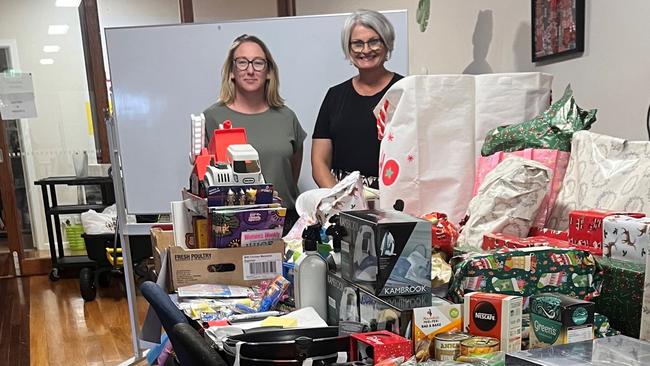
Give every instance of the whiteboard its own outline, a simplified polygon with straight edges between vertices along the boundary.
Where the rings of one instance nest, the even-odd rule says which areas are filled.
[[[131,214],[150,214],[169,213],[171,201],[180,200],[182,187],[187,187],[191,168],[188,158],[190,150],[190,113],[198,114],[215,102],[219,93],[221,68],[233,39],[244,33],[260,37],[268,46],[279,67],[280,77],[280,93],[297,116],[308,137],[305,142],[299,189],[302,191],[316,187],[312,179],[310,158],[311,137],[320,105],[329,87],[340,83],[356,74],[356,69],[344,58],[340,45],[340,31],[348,14],[273,18],[205,24],[188,24],[136,27],[106,28],[105,35],[112,87],[114,115],[122,169],[127,211]],[[408,34],[406,10],[383,12],[392,23],[396,31],[395,50],[386,65],[389,70],[408,75]]]

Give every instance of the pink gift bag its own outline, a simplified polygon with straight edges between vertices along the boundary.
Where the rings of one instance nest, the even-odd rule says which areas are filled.
[[[491,171],[502,161],[510,156],[517,156],[536,161],[551,169],[553,174],[549,191],[545,197],[534,221],[534,227],[545,227],[546,222],[553,208],[565,174],[570,156],[569,152],[547,149],[526,149],[521,151],[509,152],[498,152],[492,155],[485,157],[479,157],[477,167],[472,196],[475,196],[481,183],[487,174]]]

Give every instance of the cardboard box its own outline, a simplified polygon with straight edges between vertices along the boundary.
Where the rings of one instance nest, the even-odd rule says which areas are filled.
[[[210,237],[210,247],[215,248],[226,248],[241,247],[262,246],[267,245],[281,238],[283,230],[283,226],[286,214],[286,208],[280,207],[265,207],[263,208],[237,209],[210,209],[209,217]]]
[[[520,351],[522,342],[522,313],[523,301],[522,297],[478,292],[465,294],[464,299],[463,328],[472,335],[477,336],[484,336],[499,339],[500,343],[500,350],[508,353]]]
[[[603,236],[604,242],[603,255],[613,258],[640,264],[645,264],[650,248],[650,217],[638,218],[620,215],[614,215],[603,218]]]
[[[431,306],[434,297],[429,293],[416,295],[385,297],[379,297],[375,295],[363,288],[357,287],[359,295],[359,316],[360,322],[368,326],[371,331],[380,330],[387,330],[400,335],[405,336],[409,335],[410,324],[412,319],[412,310],[415,308]]]
[[[348,321],[359,322],[359,295],[357,287],[348,281],[342,278],[340,273],[328,271],[327,276],[327,290],[326,288],[328,306],[327,307],[327,323],[331,326],[339,325],[339,321]]]
[[[173,230],[164,230],[158,227],[155,227],[150,229],[152,252],[154,263],[156,273],[159,274],[162,266],[161,259],[161,254],[168,248],[174,245],[174,234]]]
[[[436,335],[440,333],[457,331],[461,331],[462,327],[462,304],[452,304],[445,300],[434,301],[431,307],[413,308],[412,338],[414,345],[414,352],[418,361],[425,361],[430,358],[434,360],[434,348],[432,344]]]
[[[569,213],[569,243],[581,249],[580,246],[591,248],[590,252],[595,255],[602,256],[603,242],[603,219],[608,216],[617,215],[625,215],[640,218],[646,215],[642,213],[628,213],[595,209],[590,210],[574,210]]]
[[[262,280],[271,279],[282,274],[282,261],[284,250],[284,243],[281,239],[271,245],[255,247],[195,249],[185,249],[175,246],[169,247],[169,259],[171,284],[175,291],[178,287],[201,283],[206,283],[250,286],[258,283]]]
[[[559,248],[569,248],[570,246],[568,242],[548,237],[541,236],[537,236],[522,238],[506,234],[498,233],[488,233],[483,235],[482,250],[493,250],[503,248],[517,249],[531,247],[541,247],[545,246]]]
[[[530,340],[530,348],[544,348],[556,345],[592,340],[594,336],[593,328],[595,304],[589,301],[579,300],[565,295],[544,293],[532,296],[530,302],[531,321]]]
[[[375,210],[347,211],[340,214],[340,224],[347,230],[341,244],[341,271],[343,278],[360,286],[379,296],[413,295],[431,292],[431,255],[432,223],[397,211]]]
[[[385,360],[404,356],[404,360],[408,360],[412,355],[412,347],[411,342],[407,339],[386,331],[375,331],[377,332],[359,333],[355,333],[350,336],[350,351],[351,361],[372,361],[372,364],[377,364]]]

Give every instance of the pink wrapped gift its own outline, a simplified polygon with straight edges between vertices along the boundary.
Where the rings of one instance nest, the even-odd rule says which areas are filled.
[[[486,175],[496,167],[501,161],[510,156],[517,156],[539,162],[553,171],[553,176],[551,180],[551,185],[548,193],[545,197],[533,223],[533,227],[544,227],[546,222],[553,208],[565,174],[568,164],[570,153],[558,150],[544,149],[526,149],[524,150],[505,153],[501,151],[486,157],[480,157],[477,163],[477,168],[473,191],[473,196],[475,196],[479,187]]]

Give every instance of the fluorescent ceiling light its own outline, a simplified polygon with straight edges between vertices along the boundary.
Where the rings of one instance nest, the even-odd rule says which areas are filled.
[[[40,59],[40,64],[45,65],[50,65],[54,63],[54,60],[50,58],[45,58],[47,59]]]
[[[69,28],[69,26],[64,24],[62,25],[49,25],[48,32],[49,35],[62,35],[67,33]]]
[[[58,7],[78,7],[81,1],[82,0],[56,0],[56,1],[55,5]]]
[[[48,53],[55,53],[60,51],[60,46],[56,45],[45,45],[43,48],[43,52]]]

